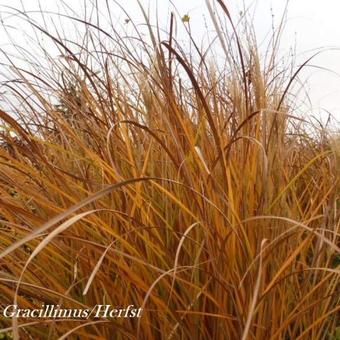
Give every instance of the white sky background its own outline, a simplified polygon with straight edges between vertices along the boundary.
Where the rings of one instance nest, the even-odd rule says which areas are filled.
[[[340,0],[290,0],[288,7],[288,13],[285,25],[284,34],[281,41],[281,53],[287,56],[291,48],[296,48],[297,56],[297,66],[318,50],[324,48],[330,49],[317,57],[310,63],[332,71],[321,70],[315,67],[307,67],[300,76],[301,81],[308,79],[307,93],[311,100],[311,104],[303,107],[306,113],[326,116],[325,112],[329,111],[339,122],[340,118],[340,23],[339,17],[340,9]],[[181,16],[188,14],[190,18],[191,31],[199,40],[205,37],[207,24],[211,29],[211,20],[204,0],[152,0],[141,0],[143,7],[147,9],[150,4],[150,14],[154,16],[156,3],[158,7],[159,19],[162,27],[166,27],[171,12],[175,6]],[[273,14],[274,25],[278,25],[280,21],[286,4],[286,0],[244,0],[245,7],[249,9],[249,15],[254,15],[254,22],[258,43],[271,31]],[[8,10],[3,6],[10,6],[21,10],[23,3],[26,11],[39,10],[38,0],[0,0],[0,19],[6,24],[13,26],[10,30],[12,36],[18,44],[30,46],[29,42],[21,37],[22,21],[8,16]],[[136,23],[143,22],[137,0],[116,0],[132,17]],[[44,10],[65,12],[62,8],[58,8],[59,0],[41,0],[41,5]],[[243,0],[226,0],[225,2],[230,8],[236,18],[240,10],[243,10]],[[81,17],[84,6],[84,0],[66,0],[67,5],[74,10]],[[0,26],[0,49],[11,51],[6,35]],[[125,15],[113,5],[116,11],[112,15],[120,24],[124,25]],[[105,0],[97,0],[106,16]],[[298,95],[301,101],[305,100],[306,90]],[[0,75],[4,72],[0,64]],[[85,0],[85,2],[91,4],[91,0]],[[0,56],[0,62],[4,58]]]

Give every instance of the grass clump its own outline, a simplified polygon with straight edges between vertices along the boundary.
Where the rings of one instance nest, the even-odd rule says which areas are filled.
[[[12,80],[3,83],[10,108],[1,109],[0,188],[0,287],[2,308],[15,302],[22,308],[35,308],[45,304],[61,305],[65,308],[91,308],[97,304],[144,307],[141,319],[40,320],[0,319],[3,333],[26,338],[53,338],[124,339],[326,339],[336,332],[339,319],[339,142],[325,130],[312,126],[295,112],[294,98],[288,93],[299,72],[291,73],[278,62],[276,47],[280,34],[273,34],[270,50],[263,61],[257,46],[254,33],[247,23],[236,25],[225,4],[217,0],[221,20],[207,1],[217,36],[206,50],[200,49],[190,33],[190,20],[182,23],[187,30],[190,53],[176,40],[175,25],[181,22],[172,13],[167,32],[153,26],[144,12],[148,38],[130,18],[126,21],[134,27],[134,36],[119,34],[114,21],[104,30],[95,19],[67,15],[68,20],[78,26],[81,38],[73,40],[38,23],[24,13],[20,13],[36,32],[50,41],[59,54],[57,59],[42,45],[44,65],[33,58],[26,68],[11,65]]]

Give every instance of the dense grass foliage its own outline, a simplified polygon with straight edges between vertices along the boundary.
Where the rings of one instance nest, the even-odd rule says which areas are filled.
[[[25,339],[55,339],[62,336],[70,339],[329,339],[340,323],[339,264],[339,142],[324,129],[309,124],[296,113],[291,88],[301,68],[283,67],[276,55],[280,32],[274,33],[265,58],[260,56],[253,30],[246,22],[235,24],[223,2],[217,1],[218,17],[210,7],[216,37],[204,51],[191,37],[190,22],[171,16],[167,33],[151,25],[144,12],[148,38],[130,20],[135,36],[118,34],[113,21],[110,29],[102,29],[96,20],[69,17],[84,33],[76,42],[51,31],[27,17],[26,21],[60,51],[60,58],[53,58],[45,48],[44,67],[32,59],[27,68],[12,65],[13,80],[3,84],[12,107],[1,107],[0,188],[0,307],[15,303],[23,308],[41,307],[42,303],[60,305],[66,308],[90,308],[97,304],[124,306],[131,304],[145,308],[140,319],[41,320],[0,319],[1,333]],[[175,25],[186,28],[190,53],[176,40]]]

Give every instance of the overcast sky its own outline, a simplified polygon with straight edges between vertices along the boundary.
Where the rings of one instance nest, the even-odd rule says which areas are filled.
[[[313,65],[329,69],[330,71],[322,70],[315,67],[310,67],[304,71],[302,80],[308,79],[308,93],[314,106],[309,108],[311,112],[317,114],[321,111],[329,111],[340,121],[340,27],[339,23],[340,1],[336,0],[290,0],[288,7],[288,13],[285,26],[285,33],[282,38],[281,49],[282,53],[288,53],[289,49],[295,46],[298,57],[298,63],[303,61],[319,48],[330,48],[313,60]],[[180,15],[189,14],[191,29],[197,37],[203,37],[206,29],[206,24],[209,20],[209,15],[204,0],[141,0],[141,4],[146,8],[150,7],[150,14],[155,13],[155,6],[158,6],[159,19],[165,27],[170,12],[175,6]],[[245,7],[249,9],[249,15],[254,14],[254,23],[259,42],[271,30],[273,13],[274,17],[274,24],[279,24],[287,0],[244,0]],[[22,24],[8,17],[8,10],[5,6],[10,6],[21,9],[23,3],[26,11],[32,11],[40,9],[37,0],[22,1],[18,0],[0,0],[0,10],[1,20],[6,24],[10,24],[16,28]],[[137,4],[137,0],[116,0],[137,22],[142,22],[140,11]],[[53,11],[60,11],[60,0],[44,0],[40,2],[44,10]],[[76,0],[66,0],[66,4],[81,16],[84,6],[84,1]],[[225,3],[232,7],[233,14],[243,10],[243,0],[229,0]],[[6,50],[8,42],[0,27],[0,47]],[[113,16],[122,23],[125,19],[125,15],[117,9]],[[105,12],[105,0],[97,0]],[[118,8],[113,4],[111,8]],[[88,3],[92,0],[84,0]]]

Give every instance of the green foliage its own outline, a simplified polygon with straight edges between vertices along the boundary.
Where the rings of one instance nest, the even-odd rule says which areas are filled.
[[[340,340],[340,326],[339,326],[335,329],[334,334],[331,335],[329,339],[330,340]]]

